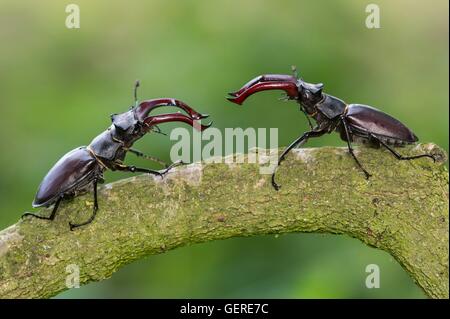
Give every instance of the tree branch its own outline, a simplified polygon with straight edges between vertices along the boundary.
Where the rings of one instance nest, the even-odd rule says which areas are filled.
[[[278,179],[283,188],[277,193],[270,185],[270,175],[260,175],[257,164],[194,164],[176,169],[163,180],[145,175],[129,178],[99,188],[99,213],[92,224],[73,231],[69,230],[68,221],[83,221],[90,215],[93,203],[91,194],[82,195],[69,202],[63,202],[54,222],[28,218],[0,232],[0,298],[25,298],[50,297],[66,289],[66,267],[74,263],[80,268],[80,284],[107,279],[120,267],[148,255],[157,254],[185,245],[240,236],[295,232],[323,232],[348,235],[390,253],[431,298],[449,298],[448,275],[448,171],[442,163],[448,158],[443,150],[431,143],[401,150],[404,154],[432,153],[440,157],[437,164],[426,158],[413,161],[399,161],[386,151],[365,148],[356,150],[360,160],[374,176],[367,182],[345,148],[332,148],[302,149],[293,152],[278,170]],[[43,209],[37,213],[49,215],[49,209]]]

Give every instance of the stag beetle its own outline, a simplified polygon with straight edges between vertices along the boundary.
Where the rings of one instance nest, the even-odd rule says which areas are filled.
[[[295,100],[308,120],[310,129],[292,142],[282,153],[278,160],[278,167],[292,149],[303,144],[310,138],[319,137],[325,134],[335,131],[339,133],[341,139],[347,143],[349,152],[367,179],[371,176],[362,165],[357,158],[352,147],[352,142],[365,144],[372,147],[384,147],[388,150],[399,160],[410,160],[425,157],[429,157],[435,161],[434,155],[426,154],[404,157],[390,146],[403,146],[407,144],[412,144],[418,141],[417,136],[401,122],[387,114],[370,106],[359,104],[347,104],[340,99],[322,92],[323,83],[314,84],[306,82],[299,78],[295,67],[292,66],[293,76],[280,74],[262,75],[251,80],[239,90],[229,94],[228,100],[240,105],[251,95],[257,92],[268,90],[282,90],[286,92],[285,100]],[[272,185],[278,191],[280,187],[275,180],[276,168],[272,175]],[[312,125],[310,117],[316,121],[316,127]]]
[[[41,219],[50,220],[54,219],[59,205],[63,199],[76,196],[93,186],[94,196],[94,202],[93,213],[87,221],[78,224],[68,223],[71,229],[91,223],[94,219],[98,210],[97,193],[97,183],[103,183],[103,173],[109,169],[113,171],[143,172],[163,177],[172,167],[183,163],[177,162],[167,167],[162,172],[154,170],[125,165],[123,162],[128,151],[138,156],[161,163],[163,162],[153,157],[148,156],[130,147],[138,140],[151,131],[161,133],[157,125],[168,122],[184,122],[202,131],[212,124],[202,125],[194,125],[194,121],[204,119],[209,115],[200,114],[183,102],[172,98],[162,98],[143,101],[138,104],[137,99],[137,89],[140,81],[136,81],[134,88],[134,94],[135,104],[127,112],[111,115],[112,126],[93,139],[89,145],[76,148],[65,155],[53,166],[44,178],[39,187],[32,206],[36,207],[55,205],[49,217],[41,216],[31,213],[27,213],[22,216],[31,216]],[[152,116],[148,116],[150,112],[159,107],[173,106],[184,110],[189,116],[179,113],[169,113]]]

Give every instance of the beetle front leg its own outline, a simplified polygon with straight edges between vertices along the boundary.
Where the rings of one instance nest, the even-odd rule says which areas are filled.
[[[170,166],[165,162],[156,157],[151,156],[147,155],[140,151],[132,148],[128,149],[128,151],[139,157],[145,158],[145,159],[153,161],[162,165],[166,168]]]
[[[121,164],[116,163],[115,168],[118,170],[122,171],[126,171],[134,173],[139,172],[146,173],[159,176],[162,178],[173,168],[177,166],[185,164],[185,163],[181,161],[177,161],[168,166],[167,168],[162,171],[160,171],[144,168],[140,168],[138,167]]]
[[[313,130],[313,125],[307,112],[302,108],[301,109],[302,113],[304,114],[308,122],[310,129]]]
[[[125,171],[133,173],[139,172],[146,173],[159,176],[162,178],[165,172],[165,171],[162,172],[155,170],[145,168],[141,168],[134,166],[130,166],[116,163],[115,165],[115,169],[122,171]]]
[[[98,208],[97,189],[97,179],[94,179],[93,183],[94,195],[94,205],[93,212],[90,218],[86,221],[82,223],[78,224],[74,224],[71,222],[69,222],[70,229],[71,231],[78,227],[83,226],[89,224],[95,219]]]
[[[303,145],[309,138],[314,137],[319,137],[326,133],[326,128],[322,128],[319,130],[313,130],[306,132],[299,137],[290,144],[282,153],[278,160],[277,167],[275,168],[273,173],[271,177],[271,182],[273,187],[278,191],[281,187],[280,185],[276,183],[275,179],[276,171],[278,167],[285,158],[288,153],[295,147]]]
[[[185,163],[181,160],[177,160],[179,161],[174,162],[170,165],[167,167],[166,168],[163,172],[163,174],[165,174],[171,170],[171,169],[181,165],[185,165],[187,163]]]

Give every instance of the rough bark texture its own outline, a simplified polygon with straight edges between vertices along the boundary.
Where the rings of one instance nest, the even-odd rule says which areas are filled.
[[[80,266],[80,284],[107,279],[120,267],[148,255],[158,254],[181,246],[231,237],[293,232],[323,232],[348,235],[389,253],[400,263],[418,285],[432,298],[449,298],[448,277],[448,171],[442,163],[446,161],[446,153],[432,143],[400,150],[403,154],[432,153],[439,157],[437,164],[427,158],[411,161],[397,161],[388,151],[372,149],[359,149],[356,154],[374,176],[368,181],[364,178],[345,148],[333,148],[303,149],[294,151],[280,167],[278,177],[283,189],[276,193],[270,185],[270,175],[260,175],[257,164],[194,164],[177,168],[163,180],[145,175],[135,177],[99,187],[99,212],[94,223],[74,231],[69,231],[68,222],[85,220],[92,210],[92,195],[87,194],[61,204],[59,213],[53,222],[27,218],[0,232],[0,298],[28,298],[51,297],[66,289],[66,268],[70,263]],[[49,209],[42,209],[39,214],[50,214]]]

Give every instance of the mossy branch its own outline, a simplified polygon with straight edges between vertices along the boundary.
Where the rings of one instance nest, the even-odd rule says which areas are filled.
[[[69,230],[68,221],[81,221],[88,217],[92,208],[92,194],[87,194],[61,204],[60,211],[53,222],[27,218],[0,232],[0,298],[28,298],[51,297],[66,289],[67,266],[75,263],[80,269],[80,284],[107,279],[120,267],[148,255],[157,254],[185,245],[239,236],[297,232],[323,232],[348,235],[391,254],[431,298],[449,298],[448,275],[448,171],[442,163],[446,161],[446,153],[432,143],[400,150],[404,153],[415,154],[423,152],[435,154],[439,160],[435,163],[427,158],[411,161],[398,161],[387,151],[372,149],[359,149],[356,154],[374,176],[367,182],[345,149],[332,147],[295,150],[280,167],[278,177],[283,189],[276,193],[270,185],[270,175],[261,175],[257,164],[194,164],[174,169],[164,180],[146,175],[129,178],[99,188],[99,213],[92,224],[73,231]],[[49,209],[42,209],[39,214],[49,214]]]

